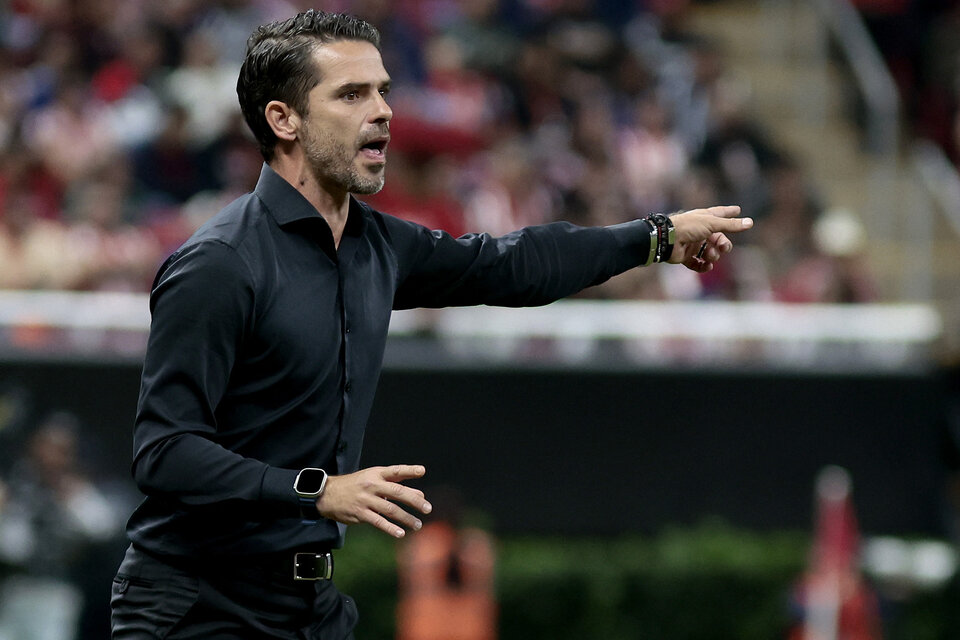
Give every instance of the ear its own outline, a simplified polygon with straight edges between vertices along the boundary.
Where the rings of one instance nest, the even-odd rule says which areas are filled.
[[[299,115],[290,106],[283,102],[275,100],[269,102],[265,108],[265,116],[268,124],[277,138],[281,140],[291,142],[297,139],[299,129],[301,122]]]

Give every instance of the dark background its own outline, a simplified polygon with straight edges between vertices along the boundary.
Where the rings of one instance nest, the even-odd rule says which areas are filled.
[[[817,472],[827,464],[842,465],[851,472],[855,504],[862,529],[871,534],[944,534],[942,424],[945,394],[942,374],[922,373],[834,375],[761,371],[680,371],[471,368],[385,369],[364,445],[363,464],[422,463],[429,469],[422,487],[453,486],[502,533],[606,534],[655,531],[666,525],[695,523],[708,516],[719,516],[734,525],[758,529],[809,529],[812,524],[813,484]],[[132,428],[139,382],[139,366],[128,362],[7,362],[0,365],[0,397],[22,414],[19,424],[29,425],[50,410],[76,412],[84,426],[83,466],[100,481],[128,484]],[[9,429],[2,436],[2,465],[14,454],[22,433]]]

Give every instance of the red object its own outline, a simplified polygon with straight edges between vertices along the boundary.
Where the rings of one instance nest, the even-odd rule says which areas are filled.
[[[129,63],[123,60],[116,60],[107,64],[96,72],[91,81],[94,92],[97,97],[105,102],[114,102],[123,98],[138,81],[137,73]]]
[[[391,138],[390,147],[403,152],[413,157],[423,158],[438,155],[449,155],[459,158],[465,158],[485,148],[487,142],[478,134],[469,132],[456,127],[440,125],[413,117],[397,116],[391,121],[390,130]]]
[[[883,640],[877,597],[860,575],[858,565],[860,536],[851,498],[850,474],[838,467],[828,467],[821,472],[817,481],[817,526],[809,567],[797,586],[796,596],[802,611],[802,620],[790,631],[789,640]]]
[[[397,640],[495,640],[497,609],[493,593],[494,554],[490,537],[478,529],[457,529],[445,522],[426,523],[423,529],[411,536],[409,543],[402,549],[399,558],[400,598],[397,611]]]

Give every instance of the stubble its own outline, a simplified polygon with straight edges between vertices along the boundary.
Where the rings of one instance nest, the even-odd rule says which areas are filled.
[[[301,140],[306,158],[315,177],[319,184],[326,185],[351,193],[361,195],[369,195],[377,193],[383,188],[385,181],[385,172],[382,166],[374,176],[362,176],[354,163],[356,152],[350,149],[341,141],[324,131],[315,131],[314,128],[304,123]]]

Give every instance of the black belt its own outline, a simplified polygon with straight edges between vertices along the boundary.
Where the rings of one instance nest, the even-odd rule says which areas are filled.
[[[224,559],[218,559],[214,566],[229,567],[225,572],[248,576],[270,576],[270,579],[286,581],[291,579],[295,581],[316,581],[332,579],[334,566],[333,555],[330,551],[319,550],[303,551],[291,550],[262,555],[254,555],[242,557],[232,557],[224,565]]]
[[[261,555],[254,555],[230,558],[227,564],[231,571],[246,575],[270,575],[273,579],[301,581],[332,580],[334,566],[333,555],[330,551],[320,550],[300,551],[292,550]],[[217,563],[223,563],[223,559],[218,559]]]
[[[137,550],[158,561],[190,573],[197,573],[198,569],[228,575],[232,573],[251,575],[266,573],[285,580],[306,581],[331,580],[334,568],[333,555],[330,551],[317,550],[313,551],[289,551],[260,555],[220,557],[208,557],[204,559],[155,555],[137,546]]]

